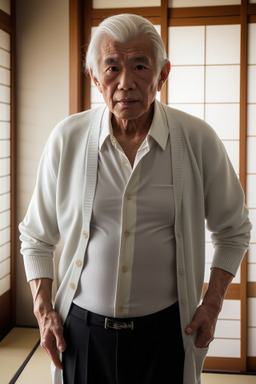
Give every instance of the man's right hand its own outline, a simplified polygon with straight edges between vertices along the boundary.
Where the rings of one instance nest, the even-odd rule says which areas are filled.
[[[51,301],[52,279],[38,279],[30,281],[30,286],[32,293],[34,301],[34,313],[38,323],[40,332],[41,340],[41,345],[46,351],[49,355],[52,361],[58,369],[62,369],[62,364],[59,358],[58,352],[64,352],[66,345],[63,335],[63,328],[62,321],[58,313],[53,309]]]
[[[62,364],[59,358],[58,352],[64,352],[66,345],[65,341],[63,337],[63,328],[61,319],[58,313],[52,309],[48,314],[41,316],[36,315],[39,326],[41,339],[41,347],[43,347],[49,355],[51,359],[54,364],[58,369],[62,369]]]

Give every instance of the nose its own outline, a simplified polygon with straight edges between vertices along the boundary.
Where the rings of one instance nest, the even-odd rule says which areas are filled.
[[[133,74],[131,73],[133,72],[126,68],[124,68],[120,74],[118,87],[120,90],[124,90],[126,91],[131,89],[135,89],[136,86]]]

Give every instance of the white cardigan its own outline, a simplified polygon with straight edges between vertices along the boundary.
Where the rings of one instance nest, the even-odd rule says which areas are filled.
[[[244,194],[222,143],[213,130],[203,121],[177,110],[168,107],[160,103],[165,112],[168,126],[170,130],[175,206],[175,225],[178,293],[185,354],[184,379],[183,384],[197,384],[200,380],[201,369],[208,349],[197,349],[194,345],[195,336],[187,336],[184,329],[191,322],[200,300],[204,281],[205,257],[205,220],[210,231],[215,249],[212,265],[230,272],[235,276],[249,243],[251,225],[248,216],[248,211],[244,204]],[[37,278],[54,278],[53,260],[55,247],[61,237],[64,245],[58,268],[58,289],[55,300],[55,307],[64,321],[69,311],[79,280],[90,235],[90,221],[97,177],[98,143],[100,124],[104,108],[99,108],[73,115],[58,124],[50,136],[40,162],[36,187],[24,220],[20,225],[23,257],[28,281]],[[53,383],[58,384],[62,383],[62,372],[53,367]]]

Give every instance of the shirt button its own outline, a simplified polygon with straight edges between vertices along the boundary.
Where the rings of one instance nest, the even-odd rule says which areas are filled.
[[[118,311],[121,312],[123,312],[124,308],[123,305],[119,305],[118,307]]]
[[[127,159],[125,157],[121,157],[121,162],[124,166],[127,162]]]
[[[182,305],[186,305],[187,304],[187,300],[185,298],[181,298],[181,303]]]
[[[75,290],[76,289],[76,285],[75,284],[71,282],[69,286],[70,286],[70,289]]]
[[[115,145],[116,143],[115,139],[111,136],[111,141],[112,145]]]
[[[78,259],[76,261],[76,265],[79,267],[83,266],[82,265],[82,260]]]
[[[182,268],[180,268],[179,271],[179,275],[183,276],[185,274],[185,270]]]
[[[89,236],[87,231],[85,229],[82,234],[83,234],[83,237],[87,239],[88,237]]]
[[[124,274],[125,273],[128,271],[128,266],[122,266],[121,270]]]
[[[125,192],[125,198],[128,200],[130,200],[132,196],[131,195],[131,194],[127,192],[126,194]]]
[[[124,236],[128,237],[130,235],[130,231],[128,230],[126,230],[123,232]]]
[[[181,233],[177,233],[177,238],[179,239],[183,238],[182,237]]]

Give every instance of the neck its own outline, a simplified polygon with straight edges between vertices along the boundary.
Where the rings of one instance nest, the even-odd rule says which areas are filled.
[[[154,107],[153,103],[148,112],[148,113],[136,119],[130,120],[123,119],[119,119],[118,117],[113,114],[112,117],[112,124],[113,132],[114,136],[118,138],[119,137],[121,136],[129,138],[134,138],[144,136],[146,136],[150,128],[153,118],[154,111]]]

